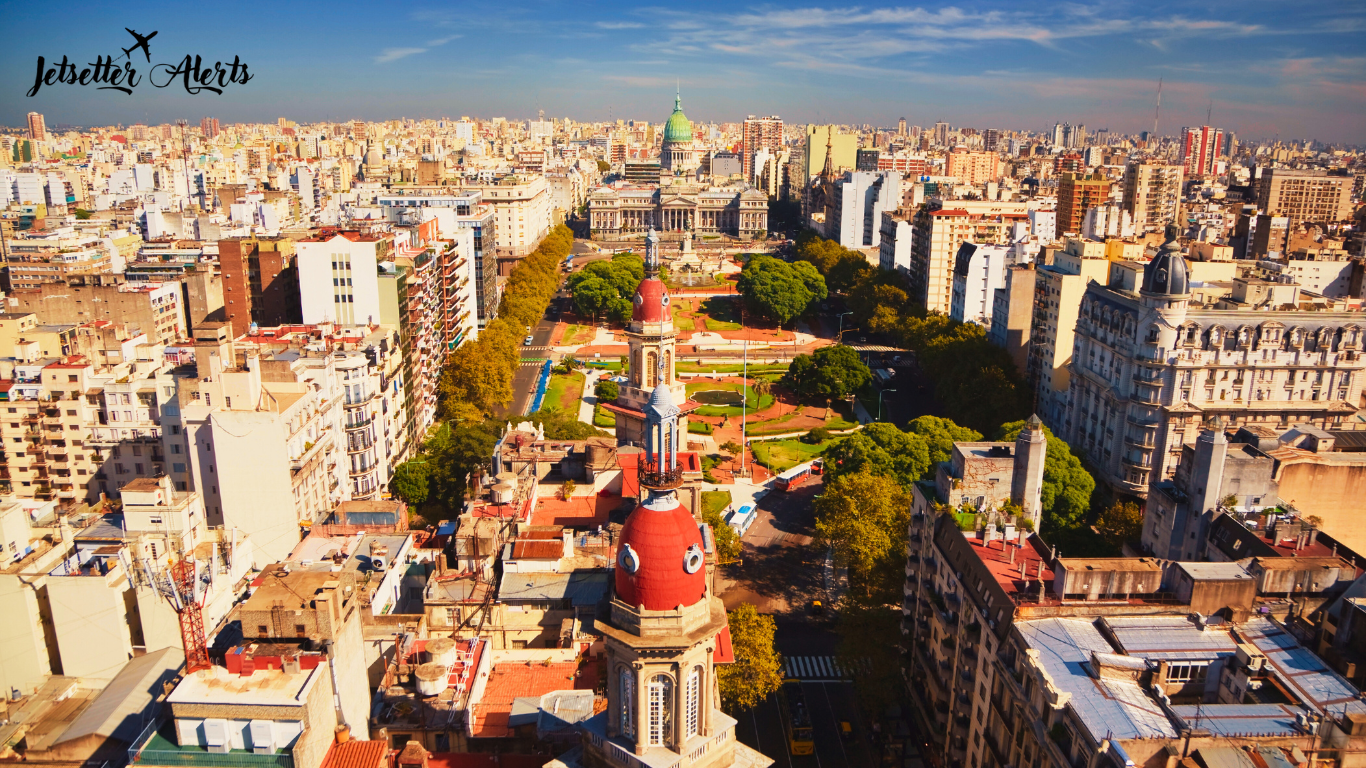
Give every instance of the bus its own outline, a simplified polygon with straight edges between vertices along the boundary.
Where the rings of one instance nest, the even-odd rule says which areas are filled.
[[[797,465],[778,475],[774,482],[777,488],[784,491],[788,491],[801,485],[808,481],[813,474],[818,475],[822,473],[823,463],[819,458],[814,461]]]
[[[794,755],[808,755],[814,752],[813,731],[809,712],[806,707],[800,680],[788,679],[783,682],[778,699],[779,707],[790,753]]]
[[[756,507],[753,505],[744,505],[728,514],[726,521],[735,532],[738,537],[742,537],[747,531],[757,517]]]

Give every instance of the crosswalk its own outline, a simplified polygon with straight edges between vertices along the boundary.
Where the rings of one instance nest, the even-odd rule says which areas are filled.
[[[851,676],[842,669],[834,656],[786,656],[783,662],[785,677],[793,678],[806,681],[817,680],[850,680]]]
[[[545,362],[544,360],[523,360],[519,362],[521,367],[529,367],[538,368],[543,366]]]

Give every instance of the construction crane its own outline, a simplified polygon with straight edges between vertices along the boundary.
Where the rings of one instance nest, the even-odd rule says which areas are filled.
[[[206,579],[201,578],[197,562],[192,559],[181,558],[164,570],[153,571],[151,567],[147,568],[148,573],[154,573],[152,580],[157,590],[178,614],[186,662],[185,675],[211,668],[203,617],[203,604],[207,591]]]

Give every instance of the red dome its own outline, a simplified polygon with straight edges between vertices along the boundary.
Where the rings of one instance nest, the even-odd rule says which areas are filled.
[[[680,605],[693,605],[704,597],[706,589],[702,536],[697,524],[689,511],[680,504],[664,512],[640,506],[629,516],[621,532],[618,560],[615,570],[615,588],[617,597],[627,604],[652,610],[671,610]]]
[[[666,311],[667,304],[661,308],[661,297],[667,300],[668,291],[664,283],[657,278],[651,277],[641,281],[635,294],[632,321],[658,323],[669,317]]]

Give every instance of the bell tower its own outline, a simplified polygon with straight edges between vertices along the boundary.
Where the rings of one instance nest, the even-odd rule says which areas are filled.
[[[645,273],[633,299],[633,318],[625,332],[628,343],[627,383],[620,387],[618,399],[610,409],[616,416],[616,432],[619,445],[645,446],[644,419],[646,405],[654,388],[661,383],[670,389],[673,403],[687,403],[686,385],[675,376],[675,353],[677,332],[672,323],[668,288],[659,277],[660,270],[659,237],[652,228],[646,236]],[[686,414],[680,417],[681,429],[686,433]]]

